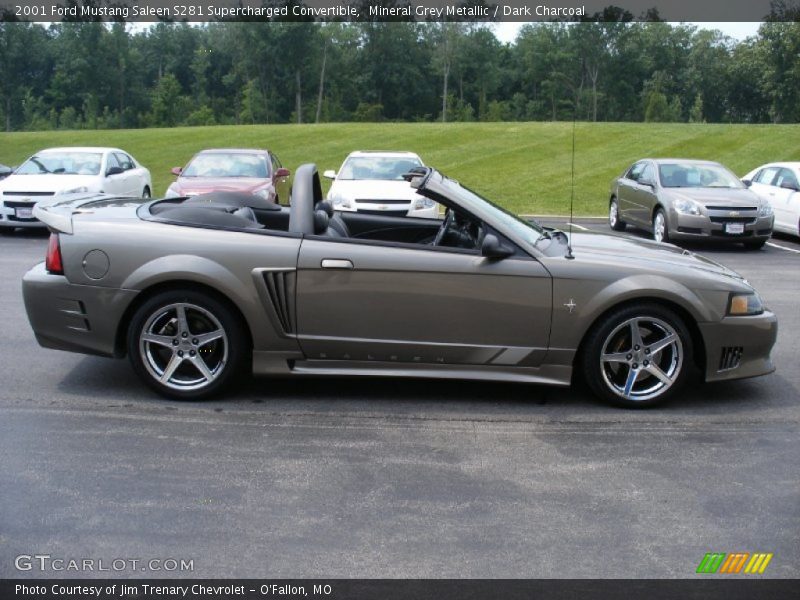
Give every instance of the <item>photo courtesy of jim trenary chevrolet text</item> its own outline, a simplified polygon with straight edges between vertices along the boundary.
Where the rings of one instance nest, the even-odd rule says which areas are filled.
[[[800,2],[796,0],[497,0],[0,0],[0,457],[0,599],[321,599],[325,600],[599,598],[794,598],[800,579],[800,381],[795,343],[800,333]]]

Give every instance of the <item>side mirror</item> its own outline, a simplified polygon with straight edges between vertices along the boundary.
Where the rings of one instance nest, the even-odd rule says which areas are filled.
[[[794,183],[790,181],[784,180],[780,182],[780,187],[783,189],[788,189],[794,191],[798,191],[798,186]]]
[[[171,174],[172,174],[176,176],[180,176],[182,173],[182,167],[174,167],[170,170]]]
[[[124,171],[121,167],[117,166],[113,166],[108,168],[106,172],[106,176],[111,176],[123,173]]]
[[[287,168],[283,168],[283,167],[276,170],[275,175],[276,178],[285,178],[291,176],[291,171]]]
[[[481,255],[487,258],[500,259],[505,258],[513,254],[513,250],[504,244],[493,234],[487,234],[484,237],[481,247]]]
[[[741,180],[744,185],[749,188],[752,184],[753,183],[752,180],[748,179],[743,179]]]
[[[337,173],[333,170],[327,170],[323,172],[323,177],[330,179],[335,179],[337,175]]]

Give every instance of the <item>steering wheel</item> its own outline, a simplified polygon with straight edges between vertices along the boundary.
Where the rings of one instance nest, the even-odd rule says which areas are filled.
[[[452,226],[455,221],[455,211],[448,208],[445,219],[437,232],[436,236],[433,242],[433,246],[439,246],[444,239],[447,232]]]

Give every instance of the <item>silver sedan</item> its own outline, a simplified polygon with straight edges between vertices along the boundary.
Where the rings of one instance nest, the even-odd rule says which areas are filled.
[[[682,159],[643,159],[635,163],[612,182],[609,197],[609,225],[613,230],[622,231],[629,225],[650,231],[657,242],[710,240],[724,242],[743,243],[747,248],[760,249],[771,236],[774,218],[772,206],[747,188],[731,171],[717,162]]]

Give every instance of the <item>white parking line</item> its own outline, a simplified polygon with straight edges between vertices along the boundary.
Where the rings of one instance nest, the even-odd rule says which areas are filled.
[[[585,231],[589,231],[589,228],[583,226],[578,224],[574,223],[567,222],[566,225],[575,227],[581,230]]]
[[[795,253],[800,254],[800,250],[795,249],[786,247],[776,244],[767,241],[766,245],[772,247]]]

